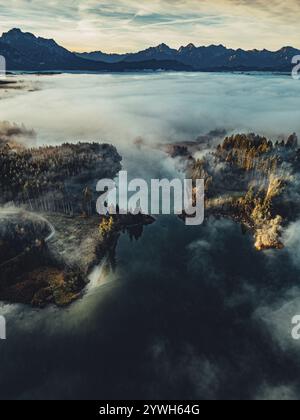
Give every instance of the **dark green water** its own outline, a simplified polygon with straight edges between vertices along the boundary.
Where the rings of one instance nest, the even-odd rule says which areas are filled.
[[[298,391],[297,382],[300,372],[298,362],[294,357],[293,341],[289,337],[289,318],[281,317],[280,322],[287,331],[285,351],[279,344],[279,340],[266,319],[266,313],[274,319],[274,306],[282,306],[286,292],[297,284],[299,271],[292,271],[288,253],[282,253],[280,258],[254,251],[251,236],[242,234],[239,226],[224,220],[211,220],[198,227],[188,228],[179,220],[172,216],[158,218],[156,223],[146,228],[140,240],[131,242],[127,235],[121,236],[116,255],[116,271],[105,274],[104,284],[93,288],[79,301],[66,310],[48,309],[40,311],[18,306],[4,307],[8,321],[8,340],[0,344],[1,365],[0,380],[0,395],[6,398],[110,398],[114,399],[141,398],[251,398],[279,393],[286,395]]]

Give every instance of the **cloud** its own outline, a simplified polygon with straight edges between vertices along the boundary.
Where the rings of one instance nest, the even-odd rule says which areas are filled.
[[[1,23],[4,30],[18,25],[26,30],[35,32],[43,36],[56,38],[60,43],[74,50],[99,50],[124,52],[140,49],[163,42],[175,47],[192,42],[199,44],[223,43],[231,47],[278,49],[284,45],[300,46],[298,36],[298,18],[300,11],[300,3],[296,0],[287,0],[283,2],[276,0],[267,3],[261,0],[250,1],[244,0],[217,0],[213,2],[206,0],[154,0],[150,2],[146,0],[102,0],[73,0],[66,3],[54,0],[46,5],[40,0],[10,0],[6,1],[0,0]]]
[[[297,389],[292,385],[271,386],[266,384],[264,384],[260,389],[256,397],[256,400],[262,401],[266,400],[267,401],[298,401],[299,399],[299,394]]]
[[[147,144],[193,140],[198,136],[215,129],[225,129],[230,132],[255,132],[272,138],[294,132],[300,134],[299,101],[300,84],[289,77],[258,77],[246,75],[194,74],[164,74],[108,75],[74,75],[44,76],[41,81],[41,90],[25,95],[18,95],[8,100],[0,101],[0,112],[3,119],[34,128],[38,135],[39,145],[75,140],[95,140],[114,143],[117,147],[131,145],[137,137],[142,137]],[[27,75],[25,79],[29,81],[35,78]],[[41,102],[48,105],[40,108]]]
[[[176,388],[176,385],[182,381],[186,381],[193,389],[194,397],[209,400],[216,399],[217,392],[219,385],[219,378],[221,373],[217,365],[213,363],[207,358],[197,355],[194,348],[188,345],[181,345],[178,355],[174,358],[170,343],[162,340],[154,343],[151,348],[150,353],[150,358],[155,370],[156,374],[164,377],[166,382],[164,385],[172,389]],[[156,389],[157,393],[155,397],[159,399],[161,390]]]
[[[294,264],[294,265],[300,269],[300,222],[299,220],[290,224],[288,227],[284,232],[284,242]]]
[[[0,121],[0,148],[6,144],[10,144],[10,146],[14,146],[19,147],[29,141],[33,141],[36,137],[36,133],[32,130],[28,129],[23,125],[19,125],[15,124],[5,121]]]

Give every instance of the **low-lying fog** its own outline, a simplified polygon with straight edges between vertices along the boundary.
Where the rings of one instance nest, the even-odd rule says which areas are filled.
[[[32,83],[38,79],[40,90],[0,101],[0,112],[1,120],[8,120],[19,124],[24,123],[28,129],[32,128],[37,131],[39,144],[81,140],[100,140],[117,144],[130,145],[135,138],[141,137],[147,142],[155,142],[189,140],[216,128],[237,131],[251,131],[272,136],[296,132],[300,133],[300,110],[299,106],[300,82],[288,76],[194,73],[167,73],[147,74],[87,75],[25,76],[26,81]]]

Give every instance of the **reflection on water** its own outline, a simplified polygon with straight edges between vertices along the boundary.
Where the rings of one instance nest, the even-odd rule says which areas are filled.
[[[86,292],[90,292],[94,289],[101,286],[109,281],[112,281],[112,278],[116,272],[117,264],[116,248],[118,244],[118,241],[116,241],[116,246],[109,250],[108,254],[105,257],[100,264],[93,268],[93,269],[89,275],[88,278],[89,283],[86,289]],[[122,236],[128,237],[131,243],[127,246],[131,246],[133,241],[139,241],[143,234],[145,226],[138,224],[135,226],[126,227],[126,231],[122,233],[121,237],[123,240]]]
[[[86,289],[87,292],[89,292],[93,290],[93,289],[102,285],[105,284],[107,276],[110,270],[110,268],[108,264],[108,260],[106,257],[103,261],[92,270],[88,277],[89,283]]]

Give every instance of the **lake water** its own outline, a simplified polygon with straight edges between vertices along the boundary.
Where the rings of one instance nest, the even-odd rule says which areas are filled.
[[[300,398],[300,344],[291,338],[291,317],[300,313],[300,221],[285,229],[286,248],[282,251],[256,252],[251,236],[242,234],[240,226],[229,221],[209,219],[201,226],[188,228],[175,217],[158,217],[155,224],[146,228],[139,241],[131,241],[127,235],[122,236],[117,247],[115,272],[102,269],[99,282],[95,281],[82,298],[67,309],[50,308],[39,310],[20,305],[0,304],[1,314],[7,317],[7,341],[0,341],[0,398],[51,398],[140,399],[263,398]],[[192,139],[213,129],[225,129],[230,132],[253,131],[274,138],[294,132],[300,133],[300,83],[287,76],[264,75],[159,73],[153,74],[24,76],[40,90],[22,93],[0,101],[0,119],[23,124],[37,132],[35,144],[58,144],[65,141],[93,140],[114,143],[124,158],[123,166],[132,176],[157,177],[176,175],[177,171],[173,161],[150,147],[139,149],[133,146],[134,140],[141,137],[146,145]]]

